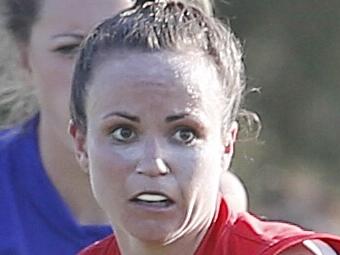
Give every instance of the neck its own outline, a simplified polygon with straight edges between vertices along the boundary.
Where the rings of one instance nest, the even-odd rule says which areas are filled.
[[[82,171],[75,157],[74,153],[69,145],[63,142],[67,135],[65,126],[65,137],[60,137],[57,132],[54,132],[57,127],[53,127],[41,115],[38,131],[40,153],[44,167],[48,176],[55,187],[72,213],[75,219],[81,224],[107,224],[108,222],[106,216],[96,203],[91,191],[88,175]]]
[[[144,242],[135,238],[117,226],[115,226],[115,233],[119,248],[122,255],[177,255],[179,254],[194,255],[206,234],[211,224],[211,220],[207,220],[200,228],[195,230],[190,233],[186,233],[171,243],[168,244],[152,242],[154,243]]]

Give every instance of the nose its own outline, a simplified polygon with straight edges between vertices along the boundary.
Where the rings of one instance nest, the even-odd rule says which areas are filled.
[[[155,177],[165,175],[169,173],[171,171],[170,170],[167,164],[165,163],[163,159],[159,158],[144,158],[144,159],[140,161],[136,168],[136,172],[139,174],[143,174],[150,177]]]
[[[136,167],[136,172],[139,174],[143,174],[150,177],[155,177],[165,175],[169,173],[170,173],[170,169],[168,165],[165,161],[162,155],[164,153],[160,153],[161,148],[160,147],[156,142],[157,141],[153,141],[146,144],[145,143],[145,147],[143,155]]]

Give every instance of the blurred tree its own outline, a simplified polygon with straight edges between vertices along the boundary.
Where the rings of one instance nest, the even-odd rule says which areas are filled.
[[[279,0],[275,1],[261,0],[232,0],[218,2],[216,6],[218,17],[228,17],[233,28],[244,43],[249,87],[260,87],[261,93],[248,96],[247,107],[259,113],[263,123],[262,133],[257,142],[240,143],[238,147],[238,157],[233,167],[245,181],[250,193],[251,208],[270,217],[293,220],[311,227],[340,233],[340,217],[335,216],[334,210],[339,210],[340,192],[338,185],[340,181],[340,100],[340,70],[340,1],[336,0]],[[328,224],[320,223],[319,216],[331,218]],[[310,215],[316,217],[305,217],[306,213]],[[298,196],[301,192],[306,196]]]

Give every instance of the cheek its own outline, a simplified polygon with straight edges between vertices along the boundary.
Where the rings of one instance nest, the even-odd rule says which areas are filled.
[[[201,190],[215,190],[215,188],[219,185],[219,181],[221,172],[221,158],[217,156],[217,152],[216,154],[211,154],[210,152],[212,151],[205,151],[198,165],[197,166],[197,171],[198,173],[196,178]]]
[[[46,90],[54,91],[59,94],[64,94],[69,93],[71,87],[71,83],[73,68],[73,60],[69,59],[57,58],[51,54],[47,58],[45,62],[42,61],[36,65],[39,72],[40,69],[38,80],[41,86],[45,86]]]
[[[130,156],[131,154],[121,151],[118,152],[113,149],[111,145],[103,143],[97,143],[92,146],[90,146],[88,152],[90,176],[91,184],[96,198],[101,205],[105,206],[109,206],[117,202],[112,202],[114,198],[119,200],[126,187],[126,183],[129,175],[134,171],[134,159]]]
[[[73,62],[71,59],[62,59],[64,58],[54,56],[55,54],[50,53],[45,55],[41,53],[41,54],[32,59],[32,85],[35,87],[39,103],[42,109],[49,111],[49,113],[54,115],[53,118],[58,118],[58,122],[62,121],[64,122],[68,121],[69,111],[68,113],[68,108],[70,93]]]
[[[37,87],[37,89],[42,91],[43,94],[52,93],[56,96],[69,94],[71,83],[72,75],[74,67],[74,60],[46,50],[38,49],[32,49],[30,57],[30,63],[31,73],[33,80],[33,85]],[[65,100],[69,99],[65,96],[64,96]]]
[[[91,176],[96,185],[97,184],[100,185],[100,182],[116,182],[122,175],[125,171],[123,170],[128,167],[128,162],[125,161],[120,155],[116,153],[112,153],[109,148],[94,147],[93,149],[89,148],[89,165]]]
[[[189,153],[182,153],[177,155],[176,160],[176,168],[179,171],[176,171],[177,179],[185,193],[188,193],[188,196],[190,196],[194,193],[198,193],[205,192],[209,190],[216,190],[216,187],[218,187],[221,173],[221,160],[220,153],[216,152],[216,147],[204,147],[204,148],[193,151]]]

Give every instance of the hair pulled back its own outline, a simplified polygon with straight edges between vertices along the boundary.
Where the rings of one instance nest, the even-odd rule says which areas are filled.
[[[219,20],[205,14],[199,9],[192,5],[177,1],[155,0],[157,1],[138,1],[135,6],[101,23],[88,37],[84,42],[74,73],[71,95],[71,116],[76,125],[85,132],[86,128],[86,100],[89,83],[98,62],[102,61],[101,57],[116,50],[134,50],[150,53],[164,51],[182,52],[189,51],[195,51],[202,52],[203,57],[209,58],[214,64],[221,81],[221,86],[225,105],[224,110],[224,128],[228,129],[230,125],[238,116],[245,86],[244,76],[244,66],[242,58],[242,48],[239,41],[232,32],[230,26],[225,25]]]

